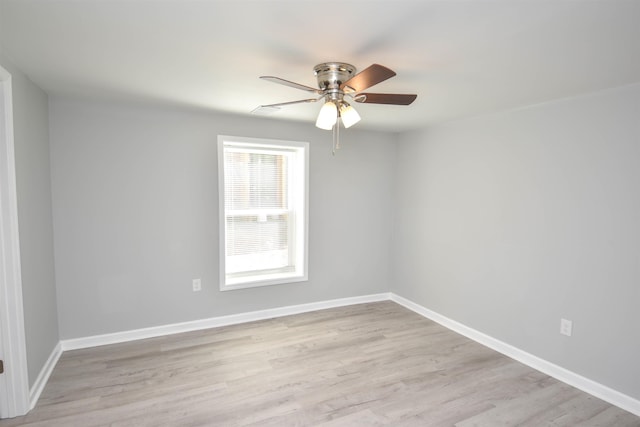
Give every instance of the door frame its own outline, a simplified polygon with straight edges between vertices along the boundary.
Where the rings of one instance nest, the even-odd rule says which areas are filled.
[[[0,65],[0,84],[2,88],[0,99],[4,108],[4,132],[0,132],[0,344],[4,359],[4,373],[0,382],[0,418],[8,418],[26,414],[29,409],[29,389],[24,322],[18,220],[13,123],[13,103],[11,74]]]

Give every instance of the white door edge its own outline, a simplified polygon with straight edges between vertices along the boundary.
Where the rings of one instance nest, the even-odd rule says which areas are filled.
[[[13,110],[11,76],[9,72],[0,66],[0,83],[2,87],[0,101],[2,105],[4,126],[0,126],[0,190],[0,346],[4,363],[4,373],[0,375],[0,418],[8,418],[26,414],[29,409],[29,390],[26,351],[23,308],[18,222],[13,127]]]

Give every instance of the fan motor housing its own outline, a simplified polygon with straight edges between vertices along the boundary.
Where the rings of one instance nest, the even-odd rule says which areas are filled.
[[[316,75],[319,88],[323,90],[329,89],[330,90],[340,90],[340,85],[350,79],[356,73],[356,68],[351,64],[336,62],[317,64],[314,68],[315,75]]]

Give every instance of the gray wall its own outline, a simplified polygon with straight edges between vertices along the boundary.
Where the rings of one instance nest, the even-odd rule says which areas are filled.
[[[393,186],[395,149],[391,135],[350,130],[342,133],[343,147],[334,158],[330,152],[331,132],[318,130],[310,123],[285,123],[271,119],[247,118],[52,98],[50,104],[56,267],[61,339],[67,339],[277,307],[389,291],[392,207],[389,203]],[[218,283],[218,213],[216,136],[220,134],[308,141],[310,145],[310,181],[309,282],[221,292]],[[194,293],[191,289],[192,278],[202,278],[202,292]]]
[[[589,95],[446,124],[424,131],[403,135],[398,151],[396,186],[393,291],[436,312],[633,397],[640,399],[640,323],[637,319],[640,290],[640,84]],[[569,338],[559,334],[560,317],[573,320],[573,336]]]
[[[11,73],[13,94],[14,140],[19,231],[25,331],[29,382],[32,386],[59,339],[56,300],[53,242],[48,129],[48,95],[35,85],[5,58],[0,55],[0,65]]]

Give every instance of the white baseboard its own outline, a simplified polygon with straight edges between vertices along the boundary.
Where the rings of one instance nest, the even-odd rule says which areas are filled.
[[[34,408],[40,396],[62,353],[62,346],[60,342],[58,342],[44,365],[30,390],[29,397],[29,410]]]
[[[337,299],[250,312],[166,325],[80,338],[64,340],[61,341],[63,351],[93,347],[155,337],[231,325],[267,319],[337,307],[373,302],[390,300],[390,293],[379,293],[370,295]]]
[[[640,401],[587,378],[526,352],[453,320],[400,296],[390,293],[391,300],[451,330],[537,370],[585,392],[634,414],[640,416]]]

